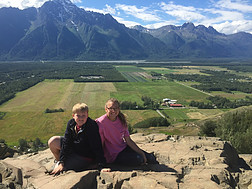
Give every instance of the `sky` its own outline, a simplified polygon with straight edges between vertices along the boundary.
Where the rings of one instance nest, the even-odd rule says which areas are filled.
[[[146,28],[153,29],[159,28],[165,25],[171,25],[180,26],[187,22],[192,22],[195,26],[199,25],[210,26],[214,27],[218,32],[226,34],[231,34],[243,31],[244,32],[252,33],[252,0],[174,0],[172,1],[166,0],[102,0],[70,0],[79,7],[84,9],[87,11],[92,11],[105,14],[109,13],[120,23],[124,24],[125,26],[130,27],[137,25],[141,25]],[[22,9],[34,6],[35,7],[40,7],[46,0],[1,0],[0,7],[17,7]]]

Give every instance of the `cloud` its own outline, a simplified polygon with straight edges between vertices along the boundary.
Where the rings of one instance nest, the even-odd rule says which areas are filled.
[[[116,10],[107,4],[106,5],[105,12],[106,12],[113,15],[114,14],[116,14]]]
[[[87,7],[80,7],[82,8],[86,11],[98,12],[99,13],[106,14],[107,12],[103,9],[99,9]]]
[[[219,8],[222,8],[231,10],[235,10],[246,13],[252,13],[252,6],[247,4],[247,1],[236,1],[232,2],[231,0],[221,0],[217,2],[215,6]]]
[[[0,7],[0,8],[3,7],[16,7],[20,9],[24,9],[30,7],[41,7],[46,1],[50,1],[48,0],[1,0]],[[75,3],[79,3],[82,1],[80,0],[71,0],[71,2]]]
[[[81,0],[71,0],[71,2],[76,3],[81,3],[83,1]]]
[[[239,32],[246,32],[252,34],[252,21],[236,21],[228,22],[230,21],[225,21],[225,22],[218,24],[213,24],[213,27],[218,31],[222,33],[229,34],[233,34]]]
[[[121,23],[128,27],[136,26],[137,25],[141,25],[141,24],[137,22],[124,20],[123,18],[115,16],[112,17],[117,20],[117,22]]]
[[[44,2],[49,1],[47,0],[1,0],[0,7],[16,7],[20,9],[24,9],[30,7],[38,7],[42,6]]]
[[[168,21],[158,22],[156,23],[144,25],[144,27],[148,28],[149,29],[157,29],[164,26],[169,25],[177,25],[177,22],[173,20]]]
[[[201,9],[196,9],[195,7],[189,6],[176,5],[172,2],[169,2],[169,4],[167,4],[163,2],[161,2],[160,5],[161,9],[167,14],[172,16],[175,17],[176,20],[190,21],[191,22],[197,20],[203,20],[207,18],[203,15],[198,12],[200,12],[199,10]]]
[[[124,13],[132,16],[142,20],[145,21],[160,21],[160,19],[156,14],[155,16],[154,12],[149,11],[147,7],[138,8],[134,5],[128,5],[120,4],[116,4],[116,8],[117,10],[121,10],[125,12]]]

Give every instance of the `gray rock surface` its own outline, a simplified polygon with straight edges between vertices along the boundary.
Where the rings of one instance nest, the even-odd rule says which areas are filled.
[[[24,155],[13,158],[7,158],[0,161],[0,188],[14,188],[45,189],[52,188],[57,189],[82,188],[93,189],[97,188],[102,189],[108,189],[112,188],[119,189],[161,189],[165,188],[172,189],[177,188],[182,189],[221,188],[227,189],[231,188],[248,189],[252,189],[252,169],[251,171],[252,154],[238,155],[233,147],[227,141],[222,141],[218,138],[203,137],[193,136],[195,137],[169,136],[162,134],[152,134],[144,136],[142,133],[130,135],[134,141],[143,149],[148,152],[153,152],[156,156],[159,164],[134,167],[130,167],[111,165],[112,171],[100,173],[96,170],[89,170],[81,172],[77,172],[69,171],[55,177],[45,174],[45,171],[52,167],[54,159],[49,149],[42,151],[37,154]]]

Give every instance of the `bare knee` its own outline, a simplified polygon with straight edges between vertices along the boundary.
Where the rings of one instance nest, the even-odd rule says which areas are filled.
[[[55,136],[51,137],[48,141],[48,145],[51,150],[54,149],[60,150],[60,136]]]

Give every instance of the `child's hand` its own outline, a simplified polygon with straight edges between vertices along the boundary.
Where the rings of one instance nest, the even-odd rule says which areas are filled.
[[[57,176],[61,173],[63,172],[64,167],[62,163],[60,164],[56,167],[54,169],[50,174],[51,175]]]

